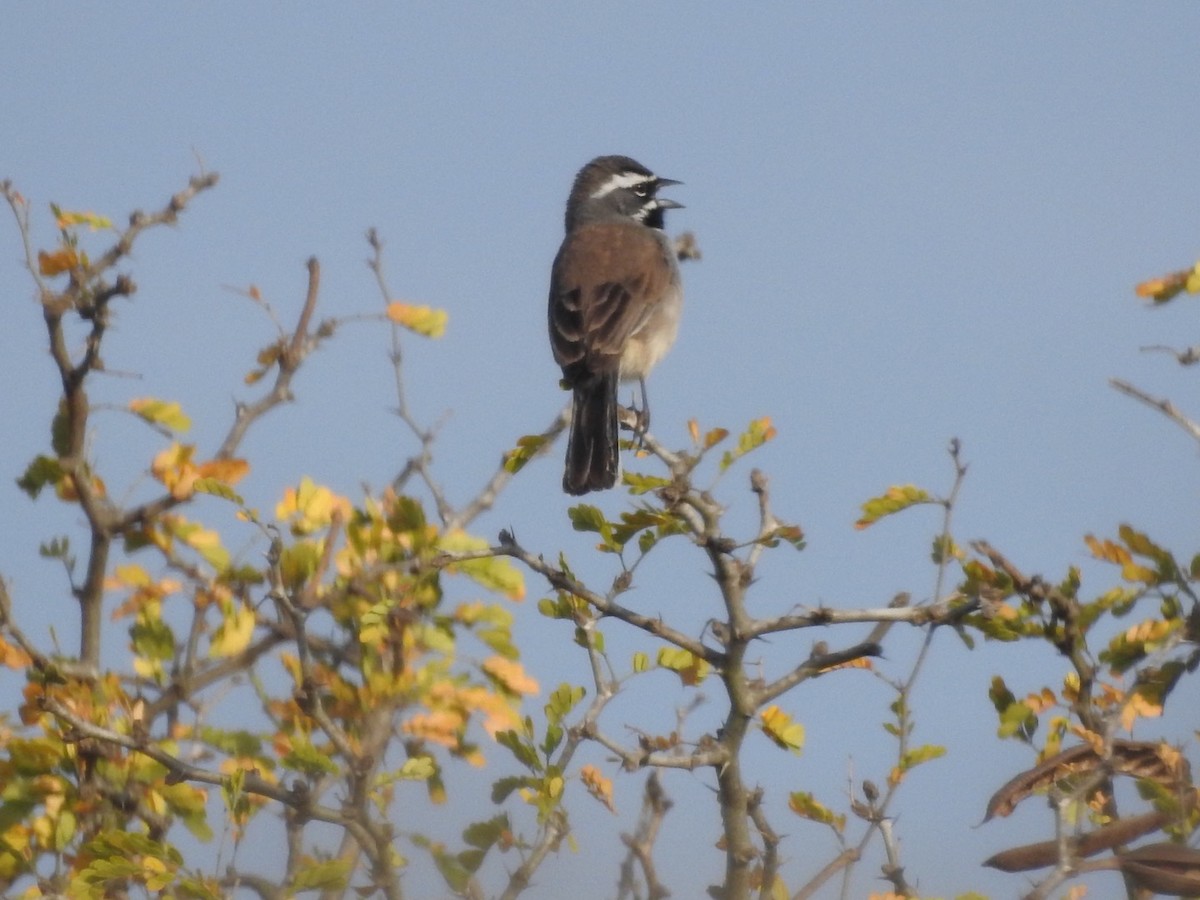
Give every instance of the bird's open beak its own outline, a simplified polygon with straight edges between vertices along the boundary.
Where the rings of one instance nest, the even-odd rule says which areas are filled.
[[[656,197],[657,204],[656,208],[660,210],[671,209],[683,209],[683,205],[667,198],[660,198]],[[655,190],[666,186],[680,185],[684,183],[674,179],[656,177],[655,182]]]

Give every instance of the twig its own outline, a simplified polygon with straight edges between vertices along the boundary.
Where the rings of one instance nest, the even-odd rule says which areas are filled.
[[[750,797],[749,814],[759,834],[763,847],[763,857],[760,896],[765,899],[776,895],[774,890],[779,868],[778,848],[780,841],[780,836],[769,824],[762,806],[764,793],[762,788],[757,788]]]
[[[1114,378],[1110,380],[1110,385],[1119,391],[1161,412],[1185,431],[1195,440],[1200,441],[1200,425],[1186,416],[1168,400],[1156,398],[1124,380]]]
[[[621,839],[628,852],[621,866],[617,900],[634,896],[636,883],[635,864],[640,867],[646,887],[648,900],[658,900],[670,896],[670,891],[659,881],[653,858],[653,850],[664,819],[673,804],[663,790],[659,773],[653,770],[647,778],[643,794],[642,807],[634,834],[621,834]]]
[[[594,592],[562,570],[548,563],[540,556],[536,557],[520,546],[508,532],[501,532],[501,544],[478,551],[454,553],[442,552],[432,563],[440,567],[463,561],[505,556],[516,559],[533,571],[544,576],[554,589],[564,591],[585,601],[603,615],[614,617],[684,649],[715,666],[720,666],[724,660],[721,653],[669,626],[660,619],[643,615],[625,607],[604,595]]]

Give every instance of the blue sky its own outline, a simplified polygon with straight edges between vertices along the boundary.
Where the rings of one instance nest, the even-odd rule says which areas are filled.
[[[1196,259],[1199,7],[1192,4],[742,4],[341,4],[320,9],[222,2],[196,6],[15,6],[6,18],[0,168],[40,211],[39,241],[53,240],[46,202],[123,217],[131,208],[155,208],[201,166],[222,173],[218,189],[196,201],[177,228],[145,237],[132,264],[140,288],[108,339],[109,378],[92,395],[103,404],[149,394],[183,401],[202,449],[217,443],[270,322],[227,288],[255,284],[285,316],[302,302],[306,257],[323,261],[322,314],[344,317],[379,309],[362,233],[375,225],[387,243],[388,278],[398,296],[448,309],[451,327],[442,342],[408,342],[409,396],[423,421],[443,420],[436,465],[453,498],[465,500],[519,435],[543,429],[563,402],[544,333],[546,283],[571,177],[593,155],[622,152],[681,182],[668,231],[694,230],[705,258],[685,267],[686,311],[678,346],[651,379],[657,437],[682,448],[689,418],[734,429],[770,414],[780,435],[752,461],[770,475],[776,512],[805,526],[809,550],[768,559],[751,600],[764,615],[800,604],[880,606],[901,589],[929,598],[932,513],[854,532],[859,503],[894,482],[948,488],[947,440],[957,435],[971,468],[956,522],[960,538],[985,537],[1028,569],[1055,577],[1079,563],[1096,593],[1112,580],[1089,562],[1080,537],[1130,521],[1188,557],[1199,545],[1195,448],[1178,429],[1108,387],[1116,375],[1189,406],[1195,376],[1139,346],[1194,341],[1195,311],[1187,302],[1148,312],[1131,294],[1134,283]],[[1062,677],[1055,660],[1014,659],[1009,647],[968,652],[941,638],[915,698],[921,740],[948,745],[950,756],[916,775],[900,808],[908,869],[931,894],[979,888],[1007,897],[1015,888],[976,866],[1005,842],[1005,822],[974,830],[989,792],[1030,761],[1020,747],[995,744],[986,681],[1003,670],[1018,693]],[[244,448],[257,467],[245,493],[265,508],[305,473],[353,496],[389,481],[414,445],[388,411],[394,402],[386,328],[350,323],[296,380],[297,403],[267,420]],[[37,543],[78,525],[70,509],[24,498],[12,481],[45,443],[56,387],[12,222],[0,226],[0,280],[9,311],[0,341],[5,390],[0,393],[0,565],[30,631],[69,617],[72,601],[55,568],[36,556]],[[787,709],[810,729],[801,759],[763,752],[763,781],[778,795],[805,788],[839,801],[849,772],[881,780],[886,691],[851,679],[789,696]],[[558,453],[524,471],[477,531],[512,527],[526,547],[550,556],[565,547],[582,575],[607,585],[614,569],[568,529]],[[699,630],[719,607],[699,554],[680,547],[642,570],[631,603]],[[673,777],[680,817],[664,840],[663,875],[679,896],[695,896],[720,868],[697,866],[693,848],[717,838],[702,779]],[[562,629],[540,620],[531,601],[517,612],[530,666],[546,687],[587,675]],[[95,451],[111,483],[147,491],[139,476],[157,439],[99,415]],[[614,823],[579,802],[582,851],[546,868],[544,890],[617,853]],[[793,883],[831,855],[803,824],[776,811]],[[731,528],[750,527],[755,509],[745,467],[722,482]],[[615,716],[665,725],[674,707],[641,706]],[[640,776],[618,788],[624,828],[635,813]],[[911,659],[912,640],[897,642],[894,674]],[[664,679],[647,703],[679,702]],[[16,697],[16,682],[0,673],[0,702]],[[626,502],[615,493],[596,501],[614,515]],[[1008,835],[1045,825],[1039,811]],[[945,796],[972,798],[948,811]]]

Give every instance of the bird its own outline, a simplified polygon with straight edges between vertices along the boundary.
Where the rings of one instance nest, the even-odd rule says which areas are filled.
[[[563,480],[564,492],[576,496],[613,487],[620,474],[617,391],[619,381],[639,381],[643,407],[636,417],[638,434],[644,435],[650,422],[644,380],[676,340],[684,298],[676,254],[663,229],[665,210],[683,208],[678,202],[658,196],[659,188],[683,183],[660,176],[628,156],[610,155],[592,159],[577,172],[565,208],[565,235],[551,268],[548,321],[553,360],[561,367],[564,386],[572,391],[572,413]]]

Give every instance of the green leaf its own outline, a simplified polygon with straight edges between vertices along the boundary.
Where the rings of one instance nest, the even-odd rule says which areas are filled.
[[[574,642],[579,646],[586,649],[590,647],[595,649],[598,653],[604,653],[605,649],[605,640],[604,633],[598,629],[586,629],[581,626],[577,626],[574,632]]]
[[[478,871],[486,855],[485,851],[476,849],[462,851],[457,854],[457,861],[466,872],[473,874]]]
[[[300,772],[314,778],[326,775],[338,774],[339,768],[327,753],[317,748],[310,742],[297,735],[293,740],[291,749],[280,758],[280,764],[285,768]]]
[[[495,739],[500,745],[506,747],[520,763],[533,772],[542,772],[542,765],[535,748],[514,730],[509,730],[496,733]]]
[[[547,444],[547,438],[542,435],[526,435],[518,438],[516,447],[504,453],[503,464],[505,471],[514,474],[520,471],[526,464],[537,456]]]
[[[648,529],[653,529],[655,540],[668,535],[684,533],[687,527],[686,521],[681,517],[666,510],[650,506],[642,506],[630,512],[622,512],[620,524],[612,527],[610,533],[615,545],[624,546],[636,535]],[[644,546],[643,552],[649,548]]]
[[[578,703],[582,700],[586,693],[583,687],[563,683],[551,694],[545,707],[548,722],[557,724],[563,720]]]
[[[200,730],[200,738],[205,743],[229,756],[245,758],[252,758],[269,768],[272,764],[271,757],[263,755],[263,737],[244,730],[227,731],[204,725]]]
[[[774,549],[782,541],[786,541],[799,551],[805,550],[806,544],[805,537],[800,525],[780,525],[756,541]]]
[[[564,732],[562,726],[558,724],[548,724],[545,736],[541,743],[540,748],[544,756],[548,758],[551,756],[561,743]]]
[[[60,401],[51,425],[51,446],[54,452],[60,457],[69,456],[71,441],[70,437],[71,429],[71,422],[65,397]]]
[[[69,538],[65,536],[54,538],[39,545],[39,555],[44,558],[71,561]]]
[[[883,518],[915,505],[940,502],[923,489],[909,484],[889,487],[884,494],[870,499],[862,504],[862,515],[855,524],[856,529],[861,530],[866,528]]]
[[[602,543],[598,548],[607,552],[620,552],[622,546],[620,542],[615,539],[613,525],[604,516],[598,507],[587,504],[582,504],[569,508],[568,514],[575,531],[598,533],[602,539]]]
[[[492,803],[498,804],[503,803],[514,791],[531,785],[531,779],[523,776],[506,776],[493,783],[491,794]]]
[[[1015,695],[1008,689],[1006,684],[1000,676],[993,676],[989,691],[989,697],[998,713],[1002,713],[1011,705],[1016,701]]]
[[[719,465],[719,471],[724,472],[736,461],[774,438],[777,433],[768,416],[751,421],[746,431],[739,436],[737,446],[734,450],[724,452]]]
[[[481,822],[472,823],[463,831],[463,839],[466,844],[479,850],[487,851],[510,830],[509,817],[505,814],[498,814],[491,819]]]
[[[44,455],[39,455],[29,464],[24,473],[16,482],[18,486],[33,499],[37,498],[41,491],[47,484],[56,485],[62,478],[64,474],[58,460]]]
[[[634,495],[640,495],[663,489],[671,484],[671,479],[658,476],[651,476],[628,471],[623,473],[623,482],[628,488],[630,493]]]
[[[340,890],[347,886],[352,866],[348,861],[340,859],[331,859],[317,862],[299,867],[289,887],[289,893],[296,893],[307,890]]]
[[[301,588],[315,572],[321,557],[321,548],[313,541],[302,541],[295,544],[285,547],[280,558],[280,569],[286,586],[293,590]]]
[[[432,757],[425,755],[419,755],[407,759],[397,771],[398,778],[405,780],[427,780],[433,776],[437,770],[436,764]]]
[[[470,880],[471,873],[466,870],[455,856],[447,853],[436,847],[432,847],[432,851],[435,864],[446,883],[456,894],[463,894]]]
[[[902,755],[899,764],[901,771],[908,771],[925,762],[942,757],[946,754],[946,748],[936,745],[923,745],[907,751]]]
[[[1039,721],[1036,715],[1027,704],[1020,702],[1011,703],[1001,714],[997,735],[1002,738],[1015,737],[1025,742],[1031,741],[1039,725]]]
[[[241,495],[234,491],[228,483],[212,477],[203,477],[195,480],[193,488],[196,493],[202,493],[222,498],[243,507],[244,501]]]

